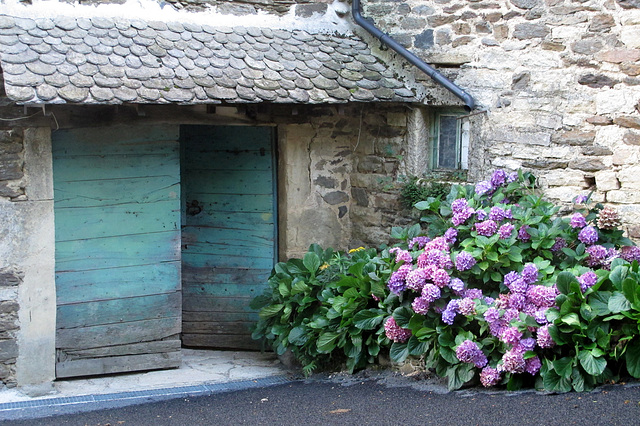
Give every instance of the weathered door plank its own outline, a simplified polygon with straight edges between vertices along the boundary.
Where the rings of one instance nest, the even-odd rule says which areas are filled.
[[[67,329],[124,322],[159,319],[164,318],[166,311],[176,312],[177,309],[181,309],[181,294],[175,291],[167,294],[146,295],[141,297],[134,297],[125,299],[121,298],[109,300],[102,300],[62,305],[58,303],[57,316]]]
[[[163,294],[176,291],[176,282],[180,282],[180,262],[172,261],[141,265],[137,265],[118,268],[95,269],[89,270],[64,272],[60,271],[56,273],[57,304],[65,304],[122,298],[136,297],[153,294]]]
[[[91,358],[63,361],[57,363],[56,370],[56,374],[58,378],[74,377],[86,375],[86,371],[91,371],[98,375],[146,370],[166,369],[179,367],[181,363],[181,354],[180,350],[169,352],[116,356],[112,356],[104,358]]]
[[[147,320],[100,325],[67,329],[58,329],[56,335],[57,348],[63,350],[68,348],[72,350],[95,348],[106,348],[113,346],[160,340],[181,333],[181,316],[177,317],[169,317]]]

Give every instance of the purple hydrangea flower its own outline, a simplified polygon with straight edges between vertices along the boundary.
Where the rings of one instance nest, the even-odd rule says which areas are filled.
[[[553,252],[560,252],[563,248],[567,247],[567,242],[564,238],[560,237],[557,237],[554,244],[551,248],[552,253]]]
[[[464,291],[465,284],[464,283],[461,279],[457,278],[452,278],[449,283],[448,287],[451,288],[454,293],[459,294]]]
[[[454,265],[452,260],[450,254],[447,253],[447,255],[442,256],[438,265],[439,268],[444,269],[452,269]]]
[[[526,302],[526,296],[522,293],[512,293],[509,297],[509,307],[521,311],[525,308]]]
[[[392,293],[399,294],[402,292],[406,289],[406,282],[403,280],[401,280],[396,277],[392,276],[389,280],[387,284],[387,286]]]
[[[504,276],[504,285],[513,293],[522,293],[526,292],[527,285],[523,278],[515,271],[511,271]]]
[[[501,293],[495,301],[495,307],[498,309],[506,309],[508,308],[509,300],[509,294]]]
[[[574,213],[571,218],[570,221],[570,226],[575,229],[578,228],[582,228],[586,226],[587,225],[585,217],[580,213]]]
[[[486,356],[482,351],[479,351],[474,358],[472,362],[478,368],[482,368],[487,365],[488,361],[487,357]]]
[[[536,375],[540,369],[542,365],[541,361],[538,356],[533,356],[535,357],[530,358],[525,361],[525,371],[530,374],[532,375]]]
[[[469,253],[465,251],[461,251],[456,255],[455,262],[455,266],[458,271],[465,271],[471,269],[476,263],[475,258]]]
[[[483,236],[490,237],[496,233],[498,227],[496,222],[492,220],[487,220],[482,222],[474,224],[478,234]]]
[[[527,302],[522,310],[520,311],[528,315],[533,316],[538,308],[537,306],[529,302],[527,298]]]
[[[456,349],[456,356],[461,362],[474,363],[476,367],[480,368],[484,367],[487,363],[487,359],[483,352],[479,348],[476,343],[470,340],[464,340]]]
[[[515,327],[508,327],[504,329],[501,338],[501,340],[513,346],[517,345],[522,337],[522,333]]]
[[[427,250],[420,255],[421,259],[421,263],[423,263],[426,265],[433,265],[438,266],[441,262],[441,258],[443,255],[443,251],[436,249],[432,249],[427,251]]]
[[[529,338],[521,339],[518,345],[517,349],[524,353],[524,352],[531,351],[535,348],[536,342],[535,338],[530,337]]]
[[[598,266],[604,263],[607,257],[608,251],[604,246],[600,245],[595,245],[587,247],[586,251],[589,255],[587,259],[587,264],[592,267]]]
[[[525,371],[526,363],[524,359],[523,354],[516,350],[512,349],[504,354],[502,358],[502,370],[512,373],[521,373]]]
[[[475,211],[475,212],[477,220],[482,221],[483,221],[487,218],[487,214],[483,209],[479,209]]]
[[[591,226],[586,226],[580,231],[578,235],[578,239],[585,244],[593,244],[598,241],[598,233],[595,227]]]
[[[549,287],[541,285],[533,285],[528,287],[526,293],[527,301],[533,304],[537,307],[542,307],[547,308],[551,307],[555,305],[555,300],[557,296],[557,290],[553,287]]]
[[[555,344],[548,330],[549,325],[544,325],[537,329],[537,343],[540,348],[552,348]]]
[[[459,311],[461,315],[468,316],[475,315],[476,311],[475,310],[475,303],[473,299],[466,297],[462,299],[461,300],[459,304]]]
[[[412,303],[412,307],[414,312],[421,315],[425,315],[428,312],[430,304],[428,300],[427,300],[423,297],[419,297],[414,299]]]
[[[446,324],[451,325],[453,324],[455,317],[458,312],[459,300],[457,299],[450,300],[445,309],[442,313],[442,319]]]
[[[449,245],[444,237],[437,237],[425,245],[425,250],[427,251],[432,249],[436,249],[445,251],[449,251]]]
[[[600,267],[604,269],[610,269],[610,265],[612,261],[616,258],[620,257],[622,255],[614,248],[610,248],[608,249],[603,246],[599,245],[594,245],[587,247],[586,251],[589,255],[587,259],[587,263],[591,268]]]
[[[586,195],[579,195],[574,198],[574,203],[577,204],[581,204],[585,203],[588,199],[588,196]]]
[[[538,279],[538,270],[535,264],[531,263],[527,263],[524,267],[521,273],[521,275],[523,279],[526,284],[531,284],[535,283]]]
[[[456,349],[456,357],[462,362],[466,362],[468,363],[472,362],[474,355],[480,350],[476,343],[472,341],[467,339],[459,345]]]
[[[392,274],[387,284],[388,288],[395,294],[399,294],[406,289],[406,281],[407,275],[411,272],[412,268],[411,265],[405,264],[399,267],[397,271]]]
[[[423,299],[430,303],[440,298],[441,296],[441,291],[439,287],[433,284],[428,283],[430,284],[427,284],[423,287],[421,295]]]
[[[508,323],[515,319],[519,318],[519,312],[517,309],[509,308],[510,309],[506,309],[503,315],[503,319]]]
[[[499,311],[494,307],[489,307],[486,312],[485,310],[484,316],[485,320],[490,323],[492,323],[498,321],[500,317]]]
[[[504,224],[499,228],[498,232],[500,239],[509,239],[511,236],[515,228],[514,225],[510,224]]]
[[[386,336],[391,340],[395,342],[403,343],[407,341],[411,336],[411,330],[402,328],[398,325],[393,317],[389,317],[386,321],[384,327]]]
[[[548,321],[546,317],[546,310],[548,309],[544,308],[546,309],[537,310],[533,315],[533,316],[537,323],[543,325],[548,324]]]
[[[620,252],[620,256],[625,260],[629,262],[633,262],[635,260],[640,262],[640,247],[634,246],[625,246],[621,248]]]
[[[417,262],[419,267],[435,266],[442,269],[452,268],[453,266],[448,252],[438,249],[431,249],[427,250],[420,255]]]
[[[510,183],[514,182],[518,180],[518,173],[516,172],[511,172],[507,177],[507,182]]]
[[[492,175],[490,179],[490,182],[493,187],[496,188],[502,185],[506,182],[507,178],[507,173],[503,170],[495,170]]]
[[[401,249],[398,247],[394,247],[390,249],[389,248],[389,253],[392,254],[396,254],[395,262],[398,263],[402,261],[407,264],[411,264],[413,260],[411,255],[408,251]]]
[[[588,271],[577,278],[580,285],[581,290],[583,293],[588,289],[595,285],[598,279],[597,275],[592,271]]]
[[[418,250],[419,249],[423,248],[430,240],[431,239],[425,236],[420,236],[414,238],[409,241],[408,245],[408,249],[413,250],[416,246]]]
[[[481,372],[480,376],[480,380],[481,384],[485,387],[489,387],[497,385],[501,380],[501,373],[497,369],[487,366],[486,365]]]
[[[511,271],[504,275],[503,281],[504,285],[508,288],[510,288],[512,283],[517,280],[521,279],[520,275],[515,271]]]
[[[475,213],[474,209],[470,207],[467,207],[467,208],[460,212],[454,214],[452,218],[452,223],[456,226],[460,226]]]
[[[499,222],[507,218],[509,216],[508,215],[507,211],[503,209],[504,208],[497,206],[495,206],[490,209],[489,215],[489,219]]]
[[[505,323],[503,320],[498,320],[500,321],[496,321],[489,324],[490,325],[489,330],[492,336],[500,338],[505,328],[506,328]]]
[[[421,291],[426,282],[428,273],[426,269],[422,268],[418,268],[413,270],[407,275],[406,282],[406,287],[411,290],[417,291],[417,292]]]
[[[483,295],[482,290],[474,288],[469,288],[471,289],[467,289],[464,293],[464,297],[467,297],[471,299],[482,299]]]
[[[466,199],[462,198],[454,200],[451,204],[451,209],[454,214],[459,213],[464,211],[469,207],[468,202]]]
[[[452,245],[456,242],[458,233],[457,229],[453,228],[449,228],[444,234],[444,237],[448,243]]]
[[[486,194],[492,192],[493,190],[494,189],[489,181],[481,181],[476,184],[475,189],[475,193],[481,196]]]
[[[607,252],[607,256],[606,263],[607,269],[609,269],[610,263],[616,258],[617,258],[621,257],[619,251],[614,248],[609,248]]]
[[[432,279],[435,285],[441,288],[442,288],[446,287],[449,283],[451,278],[445,269],[437,269],[433,275],[433,279]]]
[[[522,241],[528,241],[531,239],[531,235],[527,232],[527,230],[529,227],[529,225],[524,225],[519,229],[517,238]]]

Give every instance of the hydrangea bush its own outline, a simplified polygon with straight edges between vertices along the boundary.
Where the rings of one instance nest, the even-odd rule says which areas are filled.
[[[640,249],[623,236],[616,210],[597,204],[593,207],[588,195],[576,195],[572,212],[564,212],[535,192],[535,177],[528,173],[509,173],[499,170],[478,185],[455,185],[445,200],[431,198],[415,204],[424,213],[421,223],[405,229],[394,228],[391,237],[402,242],[390,248],[359,250],[347,254],[324,252],[314,245],[303,261],[293,260],[276,266],[266,294],[253,305],[261,312],[255,338],[266,338],[279,353],[290,348],[309,370],[328,358],[345,361],[350,371],[376,361],[376,355],[387,350],[392,360],[400,362],[410,356],[420,356],[455,389],[476,379],[484,386],[504,385],[511,390],[526,384],[551,391],[585,390],[625,373],[640,378],[640,293],[638,267]]]
[[[506,384],[511,390],[528,382],[549,390],[583,390],[612,377],[620,371],[610,371],[619,357],[614,353],[630,347],[626,361],[630,373],[635,373],[639,361],[636,353],[640,347],[637,337],[622,341],[621,324],[627,317],[611,317],[612,311],[596,310],[603,318],[597,318],[589,299],[601,304],[603,295],[594,291],[612,266],[639,260],[640,250],[617,229],[620,223],[615,210],[597,205],[591,208],[588,196],[576,196],[573,214],[561,216],[558,208],[534,192],[535,179],[530,173],[510,174],[497,170],[490,179],[473,186],[455,186],[446,200],[429,199],[415,205],[427,213],[422,220],[428,225],[426,236],[411,237],[418,229],[394,230],[394,237],[406,239],[406,244],[389,249],[393,271],[387,284],[390,292],[396,295],[395,324],[412,332],[405,342],[394,340],[391,349],[392,359],[401,361],[417,347],[426,349],[428,363],[435,365],[437,372],[448,378],[450,388],[457,388],[477,375],[484,386]]]

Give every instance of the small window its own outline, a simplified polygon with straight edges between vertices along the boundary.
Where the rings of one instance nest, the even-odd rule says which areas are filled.
[[[468,169],[468,151],[469,143],[468,120],[461,117],[463,112],[438,112],[433,116],[432,137],[432,169],[463,170]]]

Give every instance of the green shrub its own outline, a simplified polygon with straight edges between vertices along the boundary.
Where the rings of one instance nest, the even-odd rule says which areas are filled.
[[[374,362],[387,338],[379,327],[387,313],[376,299],[386,297],[385,280],[389,274],[388,264],[378,257],[375,250],[360,248],[347,253],[335,252],[330,249],[323,251],[318,245],[312,245],[303,259],[292,259],[285,263],[278,263],[271,274],[267,291],[253,301],[251,307],[259,310],[260,319],[253,334],[254,339],[265,339],[279,355],[289,349],[302,364],[306,374],[319,367],[325,367],[333,363],[345,363],[350,372]]]
[[[408,209],[413,208],[415,204],[426,199],[431,198],[440,199],[446,197],[450,190],[451,184],[437,180],[414,177],[406,178],[406,179],[402,186],[401,193],[401,203],[404,208]]]
[[[450,389],[455,389],[476,378],[485,386],[504,385],[510,390],[526,385],[553,391],[584,390],[625,374],[640,378],[640,297],[638,267],[640,250],[618,230],[619,222],[616,211],[598,204],[591,206],[588,196],[578,195],[572,216],[559,216],[559,208],[537,193],[534,176],[528,173],[508,174],[496,170],[489,180],[473,185],[454,185],[445,199],[430,197],[415,204],[424,214],[420,223],[405,229],[393,228],[391,238],[402,241],[393,248],[360,250],[350,254],[324,252],[314,245],[304,259],[276,265],[268,294],[254,307],[263,307],[255,338],[265,337],[279,353],[290,348],[309,370],[332,361],[345,361],[351,371],[374,361],[377,353],[388,348],[391,359],[400,362],[410,356],[424,356],[427,364],[448,380]],[[299,304],[292,289],[299,281],[312,289]],[[328,267],[319,271],[324,261]]]

